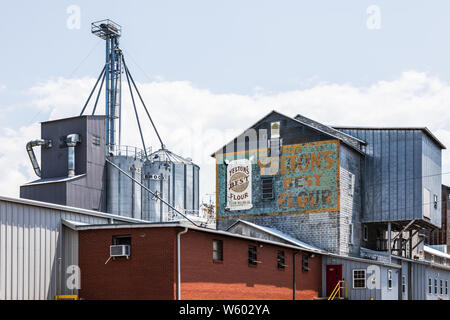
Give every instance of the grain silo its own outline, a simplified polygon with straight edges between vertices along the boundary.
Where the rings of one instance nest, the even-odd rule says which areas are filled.
[[[135,147],[121,146],[115,146],[111,154],[107,159],[132,177],[136,181],[132,180],[123,173],[115,168],[108,162],[106,164],[106,177],[107,181],[106,200],[107,212],[114,214],[141,219],[141,189],[140,185],[142,174],[141,172],[145,157],[144,152],[140,149]]]
[[[152,191],[157,192],[158,196],[185,214],[198,215],[199,207],[199,167],[191,161],[173,153],[166,149],[161,149],[151,154],[148,160],[144,162],[143,166],[142,183]],[[177,220],[181,218],[167,205],[158,200],[156,197],[147,192],[142,192],[142,218],[151,221],[160,221]]]

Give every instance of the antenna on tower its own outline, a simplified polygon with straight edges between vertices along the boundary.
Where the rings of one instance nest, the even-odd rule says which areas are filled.
[[[122,63],[122,52],[119,46],[119,38],[121,37],[122,27],[118,24],[108,19],[91,23],[91,33],[107,41],[106,42],[106,56],[105,73],[104,77],[105,83],[106,102],[105,111],[106,119],[105,128],[106,132],[105,136],[106,150],[107,155],[112,152],[115,145],[120,145],[121,135],[121,122],[120,118],[121,110],[121,85]],[[117,124],[118,119],[118,136],[116,136]]]

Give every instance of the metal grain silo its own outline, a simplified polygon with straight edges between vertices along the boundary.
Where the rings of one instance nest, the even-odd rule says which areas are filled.
[[[116,168],[114,168],[111,164],[107,163],[107,212],[124,216],[141,219],[141,186],[122,173]],[[121,146],[115,148],[114,155],[109,156],[109,160],[123,170],[140,183],[142,180],[142,169],[144,158],[143,153],[140,149],[132,147]]]
[[[166,201],[183,213],[198,215],[199,205],[199,167],[193,163],[190,159],[185,159],[165,149],[161,149],[151,154],[143,166],[143,184],[151,190],[158,193],[159,197]],[[142,197],[142,219],[153,221],[167,221],[180,219],[180,217],[167,205],[160,201],[154,196],[143,190]]]

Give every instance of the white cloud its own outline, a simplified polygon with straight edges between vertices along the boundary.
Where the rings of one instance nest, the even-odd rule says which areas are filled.
[[[450,92],[450,85],[435,77],[414,71],[409,71],[390,81],[380,81],[366,87],[359,87],[347,84],[320,83],[310,88],[277,93],[267,93],[261,87],[250,95],[228,94],[217,94],[205,89],[198,88],[186,81],[158,81],[138,84],[149,111],[167,147],[173,151],[186,157],[191,156],[195,162],[201,165],[201,194],[213,192],[215,187],[215,171],[210,154],[272,110],[276,110],[287,115],[293,116],[299,113],[325,124],[363,126],[426,126],[446,145],[450,147],[450,114],[449,110]],[[29,90],[32,97],[32,105],[43,110],[50,111],[50,119],[78,115],[96,79],[69,79],[59,78],[37,85]],[[0,183],[0,194],[12,189],[18,190],[18,185],[30,178],[31,167],[27,162],[27,172],[23,173],[21,167],[11,163],[17,161],[22,164],[28,161],[24,146],[25,141],[37,138],[38,130],[29,128],[23,128],[16,132],[10,132],[9,137],[1,132],[0,141],[20,141],[20,149],[12,153],[0,151],[0,163],[9,177]],[[123,122],[122,144],[141,145],[127,86],[124,82],[123,93]],[[156,137],[139,103],[141,122],[148,146],[159,147]],[[443,151],[443,172],[450,172],[450,153]],[[103,92],[98,108],[98,113],[104,113],[104,94]],[[444,183],[450,183],[450,175],[443,175]],[[87,112],[92,110],[92,100]]]

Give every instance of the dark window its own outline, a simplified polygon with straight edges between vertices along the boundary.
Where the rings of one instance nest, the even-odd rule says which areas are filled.
[[[428,280],[428,290],[429,294],[432,294],[432,280],[430,277]]]
[[[129,246],[128,255],[131,256],[131,236],[129,235],[122,235],[118,236],[113,236],[112,243],[114,245],[125,245]]]
[[[222,240],[213,240],[213,260],[218,261],[223,261],[223,244]]]
[[[434,282],[435,291],[434,289],[435,292],[433,293],[437,294],[438,292],[438,290],[437,285],[438,287],[437,283],[437,279],[435,277]]]
[[[284,251],[278,251],[277,256],[277,267],[280,269],[284,269],[286,265],[285,264],[285,255]]]
[[[309,271],[309,260],[308,256],[304,255],[302,257],[302,271],[305,272]]]
[[[366,242],[368,239],[368,228],[365,224],[363,227],[363,238]]]
[[[364,269],[355,269],[357,270],[353,270],[353,288],[365,288],[366,286],[366,270]]]
[[[448,295],[448,280],[445,280],[445,295]]]
[[[443,280],[440,280],[440,293],[442,296],[443,292]]]
[[[131,237],[130,235],[126,235],[124,236],[113,236],[113,245],[127,245],[131,246]]]
[[[274,181],[273,177],[263,177],[262,179],[261,177],[262,189],[262,199],[265,200],[273,200],[274,198],[274,190],[273,185]]]
[[[249,265],[256,265],[258,263],[257,258],[257,250],[256,246],[248,246],[248,261]]]

